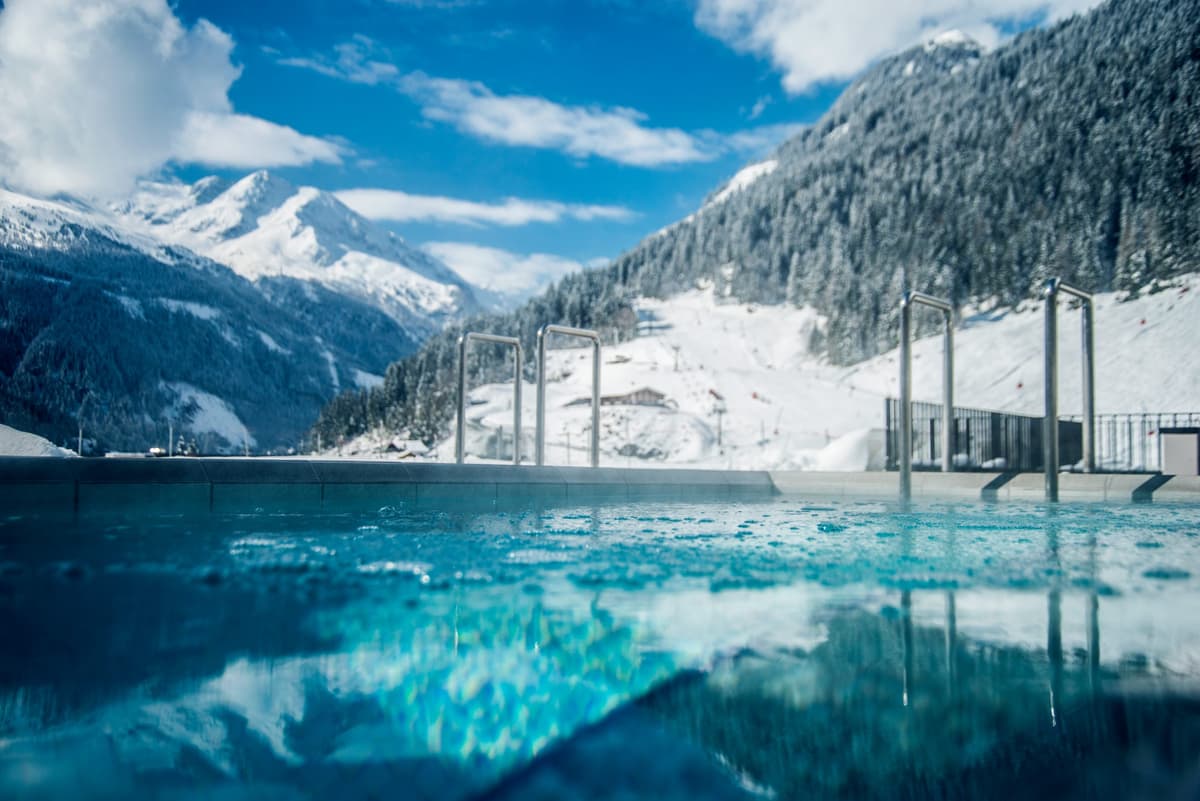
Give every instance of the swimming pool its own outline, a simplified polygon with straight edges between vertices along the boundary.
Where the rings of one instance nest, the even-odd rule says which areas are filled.
[[[883,503],[808,504],[786,499],[721,503],[635,502],[505,510],[382,508],[365,514],[122,518],[53,521],[13,516],[0,524],[0,798],[29,798],[1063,798],[1196,797],[1200,783],[1200,511],[1194,506],[923,505],[904,511]]]

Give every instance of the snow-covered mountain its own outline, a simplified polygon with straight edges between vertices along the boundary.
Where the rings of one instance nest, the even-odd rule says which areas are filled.
[[[298,187],[266,171],[257,171],[232,184],[211,176],[193,184],[144,182],[130,199],[111,206],[112,213],[126,228],[149,239],[184,247],[227,266],[252,282],[265,277],[286,277],[320,284],[333,291],[376,305],[415,339],[422,339],[448,320],[479,307],[469,284],[442,262],[351,210],[332,194],[310,187]]]
[[[394,237],[369,227],[330,198],[257,174],[228,188],[210,179],[192,186],[156,185],[158,204],[151,204],[149,186],[120,213],[72,199],[40,200],[0,189],[0,421],[73,446],[80,421],[86,438],[102,448],[126,450],[165,444],[169,428],[208,451],[295,447],[323,403],[345,388],[377,385],[388,363],[412,351],[447,318],[474,304],[470,290],[448,269]],[[186,244],[242,253],[241,272],[187,248],[180,237],[164,237],[170,219],[193,233]],[[135,225],[135,206],[146,214]],[[262,259],[246,255],[256,245]]]

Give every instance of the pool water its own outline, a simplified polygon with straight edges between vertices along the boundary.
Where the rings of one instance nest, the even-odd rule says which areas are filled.
[[[654,504],[492,512],[381,509],[360,515],[51,522],[13,517],[0,523],[0,799],[927,798],[1200,798],[1200,509],[1186,506],[927,506],[905,511],[883,504]]]

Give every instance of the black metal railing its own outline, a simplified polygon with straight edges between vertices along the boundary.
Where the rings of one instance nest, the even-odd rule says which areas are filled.
[[[1043,417],[959,407],[955,407],[951,436],[954,469],[961,471],[978,471],[993,470],[1027,472],[1038,472],[1044,470]],[[913,435],[913,470],[941,470],[942,405],[915,401],[912,405]],[[1082,423],[1059,419],[1059,467],[1072,467],[1082,459]],[[885,399],[886,443],[886,468],[897,471],[899,458],[899,400]]]
[[[998,470],[1038,473],[1044,469],[1042,417],[968,408],[954,407],[954,429],[951,433],[955,469],[963,471]],[[1165,428],[1200,427],[1200,412],[1173,413],[1096,414],[1094,444],[1097,472],[1160,473],[1162,464],[1161,430]],[[939,470],[941,465],[942,405],[923,402],[913,402],[913,470]],[[1059,420],[1059,468],[1074,468],[1082,457],[1082,417],[1062,415]],[[897,470],[899,454],[899,400],[888,398],[885,402],[886,439],[886,465],[888,470]]]
[[[1200,412],[1180,413],[1145,412],[1147,413],[1103,414],[1095,416],[1095,449],[1097,470],[1108,472],[1160,472],[1162,467],[1162,452],[1160,431],[1164,428],[1200,426]],[[1067,416],[1059,419],[1079,422],[1079,416]]]

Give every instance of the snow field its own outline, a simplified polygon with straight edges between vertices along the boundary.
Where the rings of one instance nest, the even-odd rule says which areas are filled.
[[[860,470],[882,464],[884,400],[898,394],[898,350],[849,367],[835,366],[807,349],[813,330],[825,324],[814,310],[720,302],[710,290],[697,290],[666,300],[639,301],[640,335],[632,341],[604,347],[601,394],[615,395],[646,387],[665,393],[668,406],[602,406],[601,464],[612,466],[685,466],[710,468]],[[1159,292],[1122,300],[1115,292],[1096,296],[1096,412],[1200,411],[1200,369],[1193,349],[1200,340],[1200,275],[1192,274]],[[955,333],[956,405],[1040,415],[1043,399],[1043,305],[1029,302],[1019,309],[967,309]],[[590,351],[563,347],[548,353],[547,420],[547,463],[587,465],[591,410],[586,403],[568,404],[590,396]],[[510,383],[469,388],[468,454],[476,459],[511,458],[512,403]],[[1080,413],[1080,312],[1062,301],[1059,314],[1059,408],[1063,415]],[[914,343],[913,380],[914,399],[940,402],[942,337],[936,334]],[[536,392],[532,382],[523,388],[523,451],[532,459]],[[453,435],[437,448],[443,459],[453,454]]]

